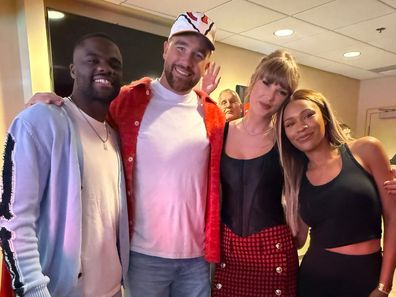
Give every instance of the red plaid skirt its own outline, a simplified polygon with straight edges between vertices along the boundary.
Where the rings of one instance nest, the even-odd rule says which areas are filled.
[[[293,244],[292,237],[288,227],[284,225],[264,229],[258,233],[245,237],[241,237],[233,233],[227,226],[223,225],[222,230],[221,263],[216,264],[214,280],[212,286],[212,297],[265,297],[280,296],[295,297],[298,266],[298,258],[296,249]]]

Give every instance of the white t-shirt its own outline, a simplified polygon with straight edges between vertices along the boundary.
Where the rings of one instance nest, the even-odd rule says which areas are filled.
[[[146,109],[138,134],[135,170],[134,189],[136,207],[135,214],[134,232],[132,242],[132,250],[144,254],[173,259],[198,257],[203,255],[204,251],[205,210],[206,206],[209,151],[209,142],[206,131],[203,114],[203,107],[199,101],[199,97],[193,91],[186,95],[178,95],[163,87],[157,79],[151,85],[153,96]]]
[[[82,276],[80,280],[85,297],[113,297],[121,288],[122,270],[117,248],[117,236],[119,212],[119,181],[120,177],[119,158],[119,149],[117,141],[116,132],[107,125],[109,137],[105,145],[93,131],[93,127],[103,140],[106,138],[106,129],[103,123],[98,121],[86,114],[82,115],[75,104],[66,99],[65,102],[73,112],[72,117],[79,130],[83,151],[82,212]],[[88,125],[87,120],[91,123],[92,127]]]

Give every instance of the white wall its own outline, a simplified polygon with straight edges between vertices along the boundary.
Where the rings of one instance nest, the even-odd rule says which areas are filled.
[[[367,125],[370,120],[366,115],[367,111],[376,111],[375,108],[382,108],[391,107],[396,108],[396,76],[392,76],[385,78],[361,81],[360,85],[358,106],[357,123],[357,128],[356,135],[361,136],[365,135]],[[377,137],[383,142],[386,151],[389,157],[392,157],[396,152],[396,119],[379,119],[378,113],[371,116],[371,131],[370,135]]]
[[[366,109],[372,108],[392,106],[396,106],[396,76],[390,76],[390,77],[368,80],[361,81],[360,85],[359,94],[358,108],[357,127],[357,131],[356,131],[359,136],[364,135],[365,123]]]

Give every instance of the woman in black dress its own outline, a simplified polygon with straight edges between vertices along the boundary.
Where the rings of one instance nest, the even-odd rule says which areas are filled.
[[[224,146],[221,163],[222,210],[221,261],[216,267],[211,296],[244,297],[296,296],[296,283],[298,264],[297,254],[290,231],[286,223],[282,205],[283,178],[273,127],[273,117],[285,99],[289,97],[297,87],[299,74],[296,64],[292,56],[284,51],[277,51],[262,59],[252,76],[248,91],[250,107],[244,117],[227,123],[224,135]]]
[[[396,262],[396,201],[383,186],[385,181],[392,179],[389,161],[380,142],[371,136],[353,140],[346,138],[327,101],[323,95],[313,90],[297,90],[284,104],[280,112],[277,124],[278,143],[285,179],[286,215],[293,234],[298,236],[300,245],[305,242],[309,226],[311,238],[309,248],[303,259],[299,272],[298,291],[300,297],[383,297],[388,295],[391,289]],[[383,254],[381,251],[381,216],[384,222],[384,231]]]

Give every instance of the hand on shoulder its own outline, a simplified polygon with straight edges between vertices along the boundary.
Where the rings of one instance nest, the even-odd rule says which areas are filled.
[[[52,92],[37,92],[39,93],[35,93],[28,101],[25,105],[26,107],[31,106],[37,103],[40,103],[53,104],[57,106],[60,106],[64,104],[63,99],[59,96]]]
[[[396,165],[391,165],[393,177],[393,179],[385,181],[384,183],[384,187],[387,192],[391,195],[395,195],[396,197]]]

